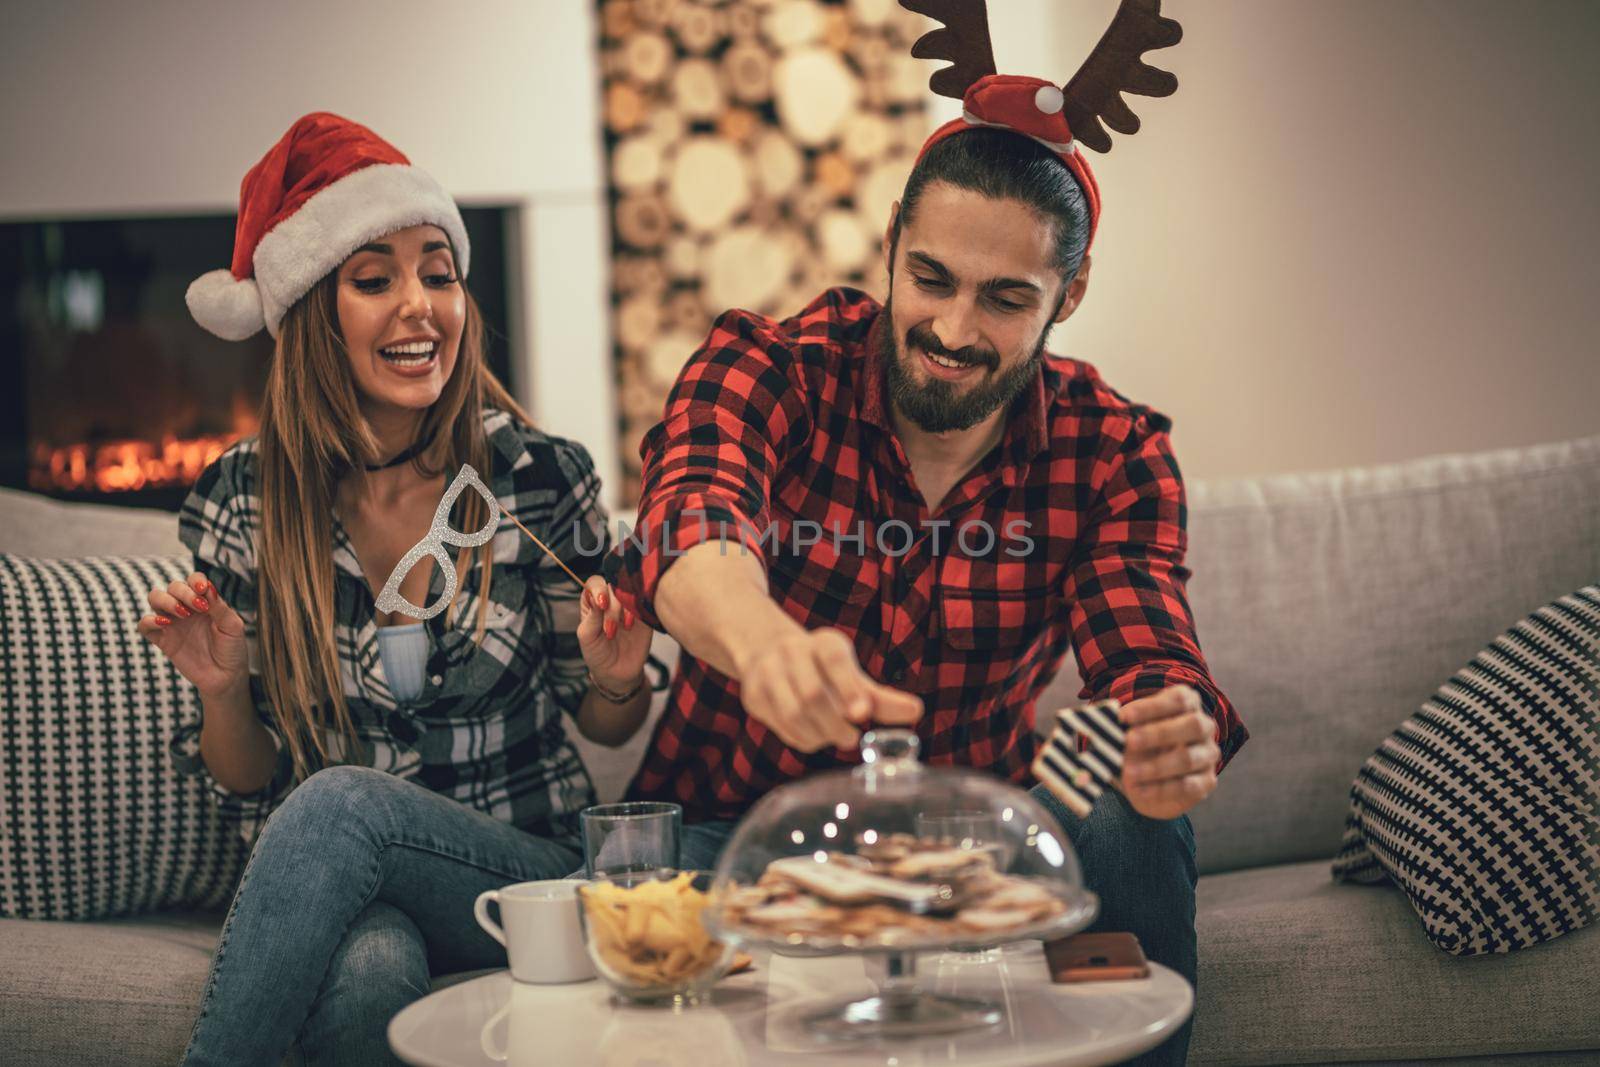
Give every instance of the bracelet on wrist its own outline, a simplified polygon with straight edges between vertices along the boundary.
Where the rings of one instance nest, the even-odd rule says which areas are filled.
[[[637,682],[625,692],[618,692],[607,687],[598,680],[590,669],[587,674],[591,687],[605,699],[614,704],[624,704],[632,700],[644,688],[648,677],[642,671]]]

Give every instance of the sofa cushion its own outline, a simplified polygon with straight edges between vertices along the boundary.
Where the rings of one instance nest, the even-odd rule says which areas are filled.
[[[139,1067],[177,1063],[187,1045],[224,918],[219,912],[161,914],[85,923],[63,923],[0,919],[0,1062],[20,1064],[71,1064],[77,1067]],[[434,991],[492,972],[481,970],[434,976],[430,986]],[[302,1058],[292,1050],[283,1063],[298,1064]]]
[[[178,1062],[187,1043],[222,921],[216,914],[163,915],[90,923],[63,923],[0,919],[0,943],[5,946],[6,979],[0,985],[0,1017],[5,1020],[7,1062],[22,1064],[170,1064]]]
[[[0,915],[25,918],[84,919],[181,907],[217,907],[227,903],[247,853],[240,837],[225,827],[202,783],[175,773],[166,744],[181,718],[198,719],[200,709],[193,688],[133,627],[147,608],[145,594],[188,573],[182,561],[167,558],[46,560],[0,555],[0,760]]]
[[[1544,941],[1593,921],[1600,909],[1600,682],[1600,585],[1586,587],[1539,610],[1490,644],[1439,690],[1368,759],[1354,781],[1344,847],[1333,864],[1335,878],[1372,883],[1392,878],[1414,903],[1428,937],[1442,950],[1460,955],[1510,951]]]
[[[1514,954],[1459,958],[1437,951],[1422,933],[1406,897],[1392,888],[1334,883],[1323,860],[1201,877],[1198,885],[1197,924],[1200,959],[1192,1064],[1270,1064],[1422,1059],[1600,1048],[1600,1013],[1594,1010],[1600,966],[1600,930],[1590,928]]]

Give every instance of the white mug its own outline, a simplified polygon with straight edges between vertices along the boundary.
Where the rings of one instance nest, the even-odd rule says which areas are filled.
[[[576,891],[581,882],[574,880],[551,880],[519,883],[481,893],[474,903],[474,916],[481,927],[506,948],[512,978],[522,982],[548,984],[576,982],[594,977],[594,970],[582,939]],[[489,918],[488,907],[492,901],[498,905],[501,923],[496,923]]]

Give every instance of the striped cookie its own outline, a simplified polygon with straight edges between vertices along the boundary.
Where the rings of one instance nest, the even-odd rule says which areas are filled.
[[[1055,729],[1041,747],[1032,765],[1032,773],[1079,818],[1087,817],[1099,796],[1121,774],[1126,736],[1120,724],[1120,703],[1114,699],[1058,711]],[[1088,740],[1087,748],[1080,753],[1078,743],[1080,735]]]

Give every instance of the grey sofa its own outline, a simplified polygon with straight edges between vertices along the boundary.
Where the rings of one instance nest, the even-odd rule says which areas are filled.
[[[1191,598],[1214,675],[1236,703],[1253,736],[1194,819],[1200,848],[1198,1020],[1190,1056],[1194,1064],[1373,1063],[1600,1063],[1600,932],[1590,928],[1508,956],[1455,959],[1430,946],[1404,896],[1394,888],[1335,885],[1330,876],[1354,772],[1385,736],[1488,641],[1527,612],[1600,576],[1600,442],[1600,436],[1561,444],[1328,473],[1191,485]],[[217,934],[215,915],[164,915],[78,925],[0,919],[0,1060],[19,1063],[133,1064],[174,1062],[184,1044]],[[78,507],[64,541],[58,505],[18,494],[0,495],[0,552],[51,555],[179,553],[171,516]],[[643,735],[621,750],[583,749],[603,798],[619,793],[647,742]],[[1080,681],[1067,669],[1046,698],[1053,704],[1074,699]]]

